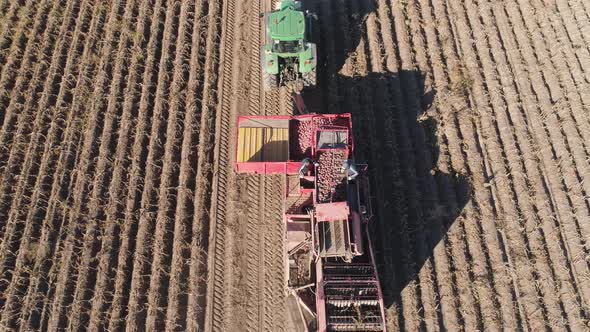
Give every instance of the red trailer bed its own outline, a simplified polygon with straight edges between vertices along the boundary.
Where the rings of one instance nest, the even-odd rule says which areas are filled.
[[[318,139],[314,137],[315,129],[321,126],[336,125],[346,128],[351,128],[350,114],[335,114],[323,115],[310,114],[297,116],[238,116],[238,125],[236,134],[238,138],[235,150],[235,165],[237,173],[272,174],[297,174],[302,159],[311,156],[313,143]],[[352,149],[352,142],[349,143]]]

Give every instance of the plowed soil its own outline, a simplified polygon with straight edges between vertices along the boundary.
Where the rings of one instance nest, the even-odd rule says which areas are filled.
[[[241,114],[293,114],[293,103],[289,89],[263,92],[259,62],[265,29],[258,13],[272,9],[272,0],[176,1],[0,0],[0,326],[2,330],[148,330],[281,331],[293,328],[286,323],[285,272],[282,214],[283,177],[240,176],[233,171],[236,117]],[[590,5],[584,0],[307,0],[303,5],[318,16],[311,31],[319,51],[318,87],[302,91],[308,110],[319,113],[352,113],[357,160],[370,164],[375,213],[372,228],[390,330],[562,330],[581,331],[590,329],[590,88]]]
[[[209,203],[220,47],[222,3],[214,1],[113,1],[0,1],[0,14],[0,322],[1,330],[121,330],[197,329],[204,325]]]

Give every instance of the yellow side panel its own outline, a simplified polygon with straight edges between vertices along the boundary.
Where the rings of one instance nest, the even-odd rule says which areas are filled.
[[[244,146],[243,157],[244,161],[248,161],[248,160],[250,156],[250,152],[251,142],[250,143],[251,137],[251,129],[249,128],[245,128],[244,133]]]
[[[253,155],[255,150],[255,133],[253,129],[254,128],[247,128],[246,132],[247,146],[246,150],[245,151],[245,160],[247,161],[251,161]]]
[[[262,153],[262,149],[264,145],[264,128],[256,128],[257,133],[256,138],[256,149],[255,153],[256,161],[264,161]]]
[[[247,160],[250,161],[257,161],[255,158],[255,154],[257,150],[257,129],[255,128],[250,128],[249,131],[249,135],[250,141]]]
[[[267,142],[264,152],[265,150],[265,161],[276,161],[276,138],[275,131],[277,131],[273,128],[269,128],[266,132],[267,136]]]
[[[282,128],[281,130],[280,128],[281,136],[281,154],[280,156],[281,160],[286,161],[288,160],[288,129],[286,128]]]
[[[258,161],[273,162],[278,162],[287,161],[288,155],[288,128],[247,128],[239,128],[238,135],[238,154],[237,156],[238,162]]]
[[[244,162],[244,148],[245,137],[244,139],[245,133],[245,128],[239,128],[238,136],[238,140],[237,153],[238,151],[237,157],[237,161],[240,162]]]
[[[273,155],[274,160],[280,160],[281,150],[280,133],[280,129],[274,129],[273,132],[273,136],[272,141],[273,141],[272,145]]]

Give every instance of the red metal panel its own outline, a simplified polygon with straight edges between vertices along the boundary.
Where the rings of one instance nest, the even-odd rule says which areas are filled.
[[[365,232],[367,236],[369,251],[372,265],[375,272],[374,274],[378,291],[381,315],[383,322],[386,322],[385,318],[385,308],[383,294],[381,287],[381,285],[377,271],[376,267],[374,251],[373,250],[373,246],[370,233],[368,228],[368,224],[365,224]],[[385,323],[383,332],[387,331]]]
[[[349,215],[349,208],[347,202],[342,202],[329,203],[317,204],[315,206],[315,214],[318,221],[326,221],[347,220]]]
[[[267,174],[297,174],[300,166],[300,162],[235,162],[235,171],[238,173]]]
[[[266,175],[277,174],[286,174],[286,164],[288,163],[282,162],[237,162],[235,168],[237,173],[249,173]]]
[[[325,304],[325,300],[324,289],[322,260],[318,259],[316,263],[316,312],[318,323],[318,332],[323,332],[327,331],[326,313]]]

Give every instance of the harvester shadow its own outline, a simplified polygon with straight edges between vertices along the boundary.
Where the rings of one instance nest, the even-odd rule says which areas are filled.
[[[314,29],[313,37],[318,46],[318,87],[303,90],[303,97],[310,112],[322,113],[347,112],[352,114],[355,139],[355,154],[358,163],[369,163],[375,216],[370,227],[386,309],[391,313],[400,311],[397,316],[389,319],[401,319],[402,293],[407,286],[416,289],[416,296],[420,297],[419,273],[428,261],[434,269],[434,250],[436,246],[445,246],[447,231],[452,227],[462,227],[456,224],[471,196],[471,187],[467,178],[458,172],[453,172],[445,147],[442,154],[438,145],[446,146],[444,135],[438,133],[440,118],[432,107],[436,102],[436,91],[425,84],[425,76],[417,71],[390,72],[383,70],[372,72],[366,25],[367,17],[378,10],[375,0],[325,1],[309,3],[308,9],[317,13],[319,29]],[[368,75],[348,74],[363,71],[354,67],[360,64],[367,68]],[[436,273],[425,270],[429,278],[434,278],[433,287],[437,289]],[[390,27],[395,39],[394,16]],[[365,53],[367,58],[358,58]],[[453,284],[463,280],[452,280]]]

